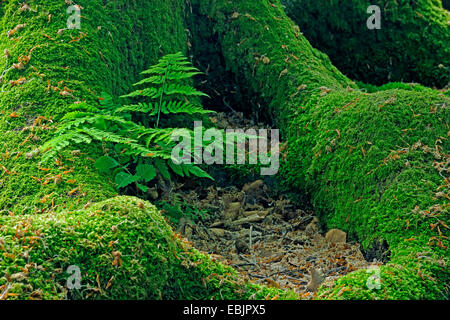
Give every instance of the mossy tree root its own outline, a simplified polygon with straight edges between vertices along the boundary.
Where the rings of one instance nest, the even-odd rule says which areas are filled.
[[[197,13],[212,20],[213,36],[218,38],[227,68],[233,72],[240,86],[256,97],[282,129],[287,145],[282,171],[288,185],[305,190],[310,193],[315,208],[329,228],[336,227],[347,231],[352,239],[359,239],[366,249],[376,241],[386,240],[391,250],[391,262],[381,268],[381,288],[366,285],[373,275],[365,270],[351,273],[339,279],[332,288],[321,288],[319,298],[354,299],[445,299],[448,294],[449,273],[447,252],[449,211],[447,201],[449,189],[448,176],[449,124],[448,94],[425,88],[419,85],[391,84],[372,94],[361,91],[332,65],[327,56],[312,48],[297,26],[286,16],[279,1],[260,1],[257,6],[250,0],[235,2],[219,1],[193,1]]]
[[[96,102],[102,90],[118,95],[129,89],[139,71],[153,64],[161,55],[186,50],[187,38],[184,25],[185,3],[177,0],[139,1],[115,0],[111,1],[81,0],[76,3],[82,7],[81,30],[67,30],[66,2],[59,0],[41,0],[27,1],[28,8],[20,0],[11,0],[0,3],[1,14],[0,49],[5,54],[0,63],[7,70],[2,77],[0,97],[1,114],[0,123],[1,141],[0,148],[2,173],[0,181],[0,293],[3,299],[62,299],[66,298],[113,299],[232,299],[247,298],[254,294],[256,298],[285,293],[237,281],[234,271],[191,249],[177,238],[161,215],[151,204],[132,197],[115,197],[116,191],[112,183],[95,170],[92,162],[94,157],[104,153],[99,146],[81,146],[78,152],[63,154],[52,163],[40,163],[39,147],[51,134],[59,120],[71,109],[67,107],[77,101]],[[78,267],[81,273],[81,289],[69,291],[65,282],[77,283],[66,271],[70,265]]]

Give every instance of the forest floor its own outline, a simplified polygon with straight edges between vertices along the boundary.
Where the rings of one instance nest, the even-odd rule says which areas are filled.
[[[169,192],[163,192],[157,201],[161,210],[171,217],[175,207],[180,212],[186,213],[186,208],[195,208],[190,214],[177,217],[174,228],[196,248],[211,255],[217,260],[233,267],[245,278],[253,282],[278,288],[295,290],[301,299],[312,299],[319,285],[330,285],[337,278],[355,270],[383,264],[375,260],[370,262],[365,260],[358,243],[348,243],[344,231],[335,229],[323,234],[318,219],[313,211],[305,208],[289,199],[289,195],[275,192],[259,179],[249,182],[242,186],[230,179],[223,188],[216,183],[206,188],[195,184],[181,184],[171,187]],[[245,119],[241,113],[218,113],[213,120],[219,128],[230,128],[234,127],[245,128],[263,126],[253,120]]]

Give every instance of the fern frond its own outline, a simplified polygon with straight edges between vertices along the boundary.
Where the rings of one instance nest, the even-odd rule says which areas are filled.
[[[186,96],[204,96],[208,97],[208,95],[204,93],[199,91],[192,87],[187,85],[173,84],[169,84],[169,86],[164,90],[164,94],[167,95],[174,95],[176,94]]]
[[[113,112],[118,113],[126,113],[133,112],[148,113],[152,113],[156,114],[157,110],[155,106],[151,103],[137,103],[139,104],[130,105],[126,105],[122,107],[118,108]]]
[[[105,131],[90,127],[89,128],[85,127],[77,129],[78,132],[84,133],[90,136],[94,139],[99,141],[115,143],[126,144],[136,143],[137,141],[133,139],[116,134],[111,132]]]
[[[49,159],[54,158],[57,154],[59,152],[71,144],[71,143],[80,144],[82,143],[87,144],[91,143],[92,139],[88,136],[80,132],[75,131],[71,131],[64,134],[59,135],[48,141],[40,148],[44,154],[42,162],[46,163]]]
[[[127,153],[134,155],[138,155],[147,158],[171,159],[171,154],[170,150],[159,150],[151,149],[142,145],[138,143],[130,143],[126,146],[131,150]]]
[[[96,117],[95,116],[91,117],[87,117],[77,118],[71,119],[68,121],[62,123],[59,127],[57,131],[57,133],[61,134],[65,132],[69,131],[74,128],[77,128],[84,124],[88,123],[92,123],[95,122]]]
[[[168,67],[175,65],[186,65],[190,64],[186,57],[180,52],[178,52],[174,54],[168,54],[164,56],[160,59],[159,60],[157,64],[142,72],[140,73],[143,74],[149,74],[153,73],[160,74],[164,73]]]
[[[156,84],[158,85],[163,84],[164,80],[164,76],[159,74],[157,75],[151,76],[140,81],[132,85],[134,86],[138,86],[144,84]]]
[[[190,115],[195,114],[205,114],[212,113],[215,111],[205,109],[200,105],[196,105],[191,103],[188,101],[171,101],[164,106],[166,107],[161,109],[161,112],[165,114],[169,114],[170,113],[174,114],[185,113]]]
[[[193,130],[174,128],[163,128],[165,129],[157,128],[146,128],[140,133],[139,138],[145,138],[146,143],[147,147],[151,144],[163,143],[167,145],[173,144],[172,136],[177,135],[184,135],[188,131],[192,137],[193,133]]]
[[[78,119],[86,117],[92,116],[96,113],[91,112],[75,111],[71,112],[69,112],[64,115],[61,119],[61,121],[66,121],[71,120]]]
[[[121,117],[107,114],[97,114],[83,113],[85,114],[80,113],[72,115],[72,113],[67,114],[70,116],[67,121],[63,121],[62,125],[58,128],[57,132],[63,133],[72,129],[73,128],[80,128],[82,125],[95,123],[99,121],[106,121],[113,122],[131,129],[137,125],[133,122],[125,119]],[[76,115],[80,115],[82,117],[76,117]]]
[[[99,99],[99,103],[102,107],[102,109],[109,110],[113,110],[118,107],[117,106],[114,102],[112,96],[105,92],[101,92],[101,96]]]
[[[70,110],[83,111],[94,113],[100,112],[100,109],[96,107],[90,105],[84,102],[83,103],[77,104],[72,104],[68,106],[69,111]]]
[[[158,88],[150,87],[151,88],[146,88],[141,90],[137,90],[130,93],[126,95],[122,95],[121,98],[131,98],[140,96],[143,97],[156,98],[160,97],[162,92],[162,88]]]
[[[208,96],[187,84],[187,80],[201,73],[197,68],[193,67],[191,62],[180,52],[164,56],[153,66],[141,73],[148,76],[134,85],[153,85],[121,96],[123,98],[143,98],[148,101],[140,101],[134,104],[119,106],[115,104],[112,96],[102,91],[98,107],[83,103],[70,106],[70,112],[65,114],[54,137],[42,146],[44,161],[57,155],[57,153],[71,145],[89,144],[93,141],[97,141],[113,145],[116,151],[120,149],[120,154],[131,156],[129,161],[141,162],[143,158],[153,158],[150,162],[154,164],[161,175],[166,179],[170,179],[169,167],[178,175],[211,178],[206,172],[196,166],[176,165],[171,162],[173,146],[177,143],[171,138],[175,136],[193,135],[193,130],[173,128],[158,129],[161,114],[205,114],[213,111],[203,109],[201,105],[190,102],[187,97]],[[125,186],[132,182],[136,182],[137,187],[144,191],[146,186],[139,184],[143,175],[135,175],[122,171],[116,175],[115,181],[119,181],[118,185]],[[157,116],[156,128],[147,128],[150,124],[148,118],[144,118],[146,127],[133,121],[133,113],[143,113],[147,116]],[[122,164],[122,170],[127,168],[129,164]]]

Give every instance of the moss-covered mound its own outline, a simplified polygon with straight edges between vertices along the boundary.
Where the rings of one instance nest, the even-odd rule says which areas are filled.
[[[373,290],[366,285],[371,274],[363,270],[340,279],[333,288],[321,293],[322,298],[364,299],[369,298],[402,299],[442,299],[447,297],[449,280],[448,255],[449,188],[448,177],[449,123],[450,116],[448,95],[420,86],[397,84],[390,85],[372,94],[364,93],[332,66],[327,56],[315,50],[283,11],[279,1],[262,1],[257,7],[251,0],[232,3],[225,1],[197,2],[197,12],[214,18],[214,32],[219,39],[227,66],[235,75],[239,85],[246,88],[252,96],[261,97],[259,102],[271,112],[276,122],[282,129],[287,144],[282,171],[288,185],[310,192],[315,208],[329,228],[336,227],[347,231],[353,239],[358,239],[367,248],[380,241],[386,241],[391,252],[391,262],[381,270],[381,287]]]
[[[347,75],[353,79],[378,85],[391,81],[416,82],[430,86],[444,87],[450,80],[450,34],[448,22],[449,16],[443,8],[441,0],[421,0],[417,1],[401,0],[378,0],[374,1],[364,0],[341,1],[293,0],[283,0],[287,13],[300,27],[302,31],[313,46],[328,54],[335,65]],[[368,30],[367,21],[373,13],[367,13],[368,7],[376,4],[381,10],[381,30]]]
[[[369,95],[360,92],[348,93],[344,91],[331,93],[325,97],[317,97],[307,104],[304,111],[292,124],[299,129],[298,134],[291,132],[289,163],[301,162],[296,169],[286,167],[286,172],[290,177],[295,170],[306,170],[304,183],[311,192],[314,205],[322,214],[329,227],[336,227],[344,229],[363,241],[365,248],[385,239],[390,246],[392,266],[382,268],[383,290],[370,292],[369,297],[378,295],[382,298],[445,298],[445,285],[449,282],[447,240],[449,215],[447,201],[449,186],[444,178],[448,173],[445,168],[448,164],[448,153],[449,147],[447,122],[450,117],[448,106],[449,101],[436,92],[422,89],[408,90],[398,89],[383,91]],[[299,180],[290,179],[292,184],[300,186]],[[342,294],[343,298],[352,297],[352,293]]]
[[[258,299],[279,295],[283,298],[288,298],[289,294],[273,289],[269,289],[245,283],[238,279],[234,270],[214,261],[208,256],[200,253],[179,239],[153,205],[133,197],[115,197],[81,210],[51,214],[0,217],[0,267],[1,273],[0,286],[9,299],[203,299],[247,299],[251,297]],[[74,266],[79,268],[81,276],[79,289],[70,286],[76,284]]]

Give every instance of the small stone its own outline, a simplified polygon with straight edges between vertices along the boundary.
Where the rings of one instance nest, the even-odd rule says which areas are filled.
[[[333,243],[346,243],[346,233],[338,229],[330,229],[326,234],[325,238],[328,242]]]

